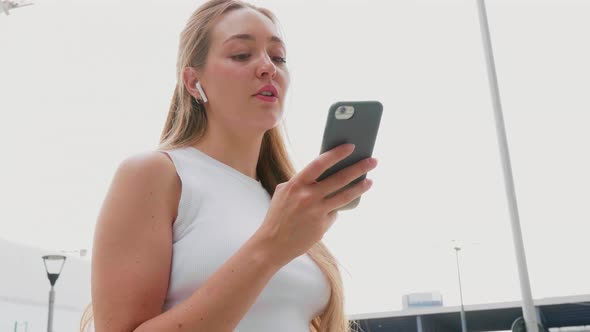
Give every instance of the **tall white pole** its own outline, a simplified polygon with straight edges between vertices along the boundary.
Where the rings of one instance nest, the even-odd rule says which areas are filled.
[[[536,314],[531,291],[521,230],[516,196],[509,152],[498,86],[495,66],[488,23],[486,10],[484,0],[477,0],[481,32],[482,36],[489,83],[492,99],[496,125],[498,142],[501,156],[505,186],[511,222],[513,239],[519,275],[521,293],[522,297],[523,315],[525,321],[527,332],[539,332],[537,323]]]
[[[462,332],[467,332],[467,329],[466,320],[463,302],[461,281],[459,263],[458,253],[460,249],[460,247],[455,246],[454,248],[456,255],[457,270],[460,294],[460,316],[461,320]]]
[[[55,294],[54,288],[55,287],[51,286],[49,297],[48,317],[47,332],[53,332],[53,314],[54,310]]]

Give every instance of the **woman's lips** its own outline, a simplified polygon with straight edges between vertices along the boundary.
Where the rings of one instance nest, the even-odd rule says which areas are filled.
[[[258,94],[259,95],[255,95],[255,97],[266,102],[274,102],[278,99],[274,96],[266,96]]]

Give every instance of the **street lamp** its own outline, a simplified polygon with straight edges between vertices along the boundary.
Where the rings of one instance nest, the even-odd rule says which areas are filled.
[[[539,332],[535,308],[531,290],[525,253],[515,188],[512,171],[510,156],[501,103],[494,59],[485,4],[484,0],[477,0],[481,35],[482,37],[490,90],[492,97],[497,136],[501,157],[505,188],[510,216],[513,239],[520,282],[520,286],[522,299],[522,309],[527,332]]]
[[[46,255],[42,256],[49,281],[50,281],[51,287],[49,295],[49,301],[48,320],[47,331],[52,332],[53,315],[53,311],[55,296],[54,286],[63,268],[64,263],[65,265],[66,256],[60,255]]]
[[[462,332],[467,332],[467,329],[466,320],[463,302],[462,295],[461,277],[460,276],[459,262],[458,253],[461,249],[460,247],[456,246],[454,248],[456,256],[456,260],[458,277],[460,294],[460,306],[461,304],[460,310],[461,324],[462,328]]]

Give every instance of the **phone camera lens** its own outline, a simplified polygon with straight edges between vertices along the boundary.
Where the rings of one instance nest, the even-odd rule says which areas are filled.
[[[354,107],[350,106],[339,106],[336,110],[334,115],[336,119],[341,120],[345,120],[349,119],[353,116],[354,112]]]

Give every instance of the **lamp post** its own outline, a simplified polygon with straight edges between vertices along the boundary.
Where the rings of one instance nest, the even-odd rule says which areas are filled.
[[[517,202],[507,138],[504,122],[492,46],[487,17],[487,13],[484,0],[477,0],[480,26],[484,49],[488,79],[492,100],[498,142],[500,151],[505,187],[510,215],[511,226],[519,276],[522,301],[522,310],[527,332],[539,332],[538,324],[536,314],[529,278],[522,233],[520,225],[520,219]]]
[[[62,270],[66,260],[66,256],[60,255],[46,255],[42,256],[49,281],[50,281],[51,287],[49,295],[48,323],[47,328],[47,332],[52,332],[53,316],[53,311],[55,296],[54,286]]]
[[[467,332],[467,329],[466,320],[463,302],[462,295],[461,277],[460,276],[459,262],[458,253],[461,249],[460,247],[456,246],[454,248],[456,256],[456,260],[458,277],[460,296],[460,314],[461,320],[462,332]]]

